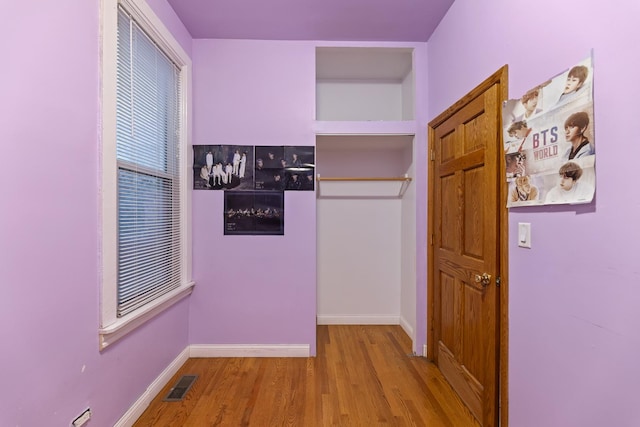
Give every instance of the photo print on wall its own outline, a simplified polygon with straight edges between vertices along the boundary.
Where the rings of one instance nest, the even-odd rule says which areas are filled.
[[[310,191],[314,190],[315,163],[314,146],[255,146],[255,190],[261,190]]]
[[[315,165],[314,146],[287,146],[284,148],[285,162],[285,190],[310,191],[314,191]]]
[[[255,190],[271,190],[284,191],[285,179],[284,163],[286,162],[284,158],[284,147],[280,146],[255,146]]]
[[[280,191],[258,191],[244,192],[226,191],[224,195],[224,235],[284,235],[284,193]]]
[[[519,98],[505,101],[503,105],[503,131],[506,177],[509,187],[507,207],[559,204],[576,204],[592,202],[595,191],[595,146],[593,91],[593,62],[590,56],[549,80],[530,89]]]
[[[193,145],[194,159],[193,165],[194,173],[193,190],[231,190],[235,191],[254,190],[254,147],[238,145]]]

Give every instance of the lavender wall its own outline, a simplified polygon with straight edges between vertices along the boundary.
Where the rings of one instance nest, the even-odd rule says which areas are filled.
[[[631,132],[639,114],[640,85],[633,76],[640,64],[637,48],[640,32],[636,17],[640,15],[640,3],[626,1],[624,7],[606,7],[597,2],[541,0],[534,5],[523,1],[489,0],[485,1],[457,0],[428,43],[429,55],[429,116],[434,117],[504,64],[509,63],[510,97],[516,98],[529,88],[551,77],[585,57],[593,46],[595,58],[595,128],[598,145],[596,201],[589,205],[512,209],[509,218],[510,245],[510,362],[509,389],[510,425],[520,427],[537,426],[628,427],[640,425],[637,385],[640,381],[640,367],[637,356],[640,352],[640,273],[637,255],[640,251],[640,207],[637,187],[631,176],[634,160],[640,156],[640,146]],[[517,222],[531,222],[533,248],[529,250],[516,247]]]
[[[0,391],[0,426],[65,426],[88,406],[94,411],[91,425],[102,426],[113,425],[187,344],[188,300],[183,301],[103,352],[98,351],[99,296],[98,223],[99,97],[99,0],[62,0],[57,2],[10,2],[2,5],[6,23],[0,27],[1,50],[4,54],[0,110],[3,154],[0,158],[0,180],[3,184],[0,218],[0,282],[3,288],[0,303],[1,342],[0,375],[5,386]]]
[[[285,192],[285,236],[223,236],[223,191],[193,191],[193,276],[197,283],[190,305],[190,344],[309,344],[311,353],[315,355],[316,276],[315,192]],[[307,42],[239,41],[229,40],[193,40],[194,82],[194,144],[275,145],[315,145],[315,136],[312,132],[315,96],[315,49]]]
[[[421,43],[414,51],[415,106],[416,128],[413,157],[414,165],[415,202],[416,234],[416,301],[415,324],[413,349],[415,353],[424,355],[427,335],[426,313],[427,295],[427,270],[426,266],[427,252],[427,198],[423,196],[427,194],[427,146],[428,136],[427,132],[428,120],[428,78],[429,74],[428,43]]]
[[[191,35],[177,16],[169,3],[165,0],[145,0],[176,40],[190,57],[192,53],[192,39]]]

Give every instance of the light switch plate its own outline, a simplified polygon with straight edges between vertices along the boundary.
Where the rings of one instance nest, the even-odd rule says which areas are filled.
[[[518,247],[531,248],[531,223],[518,223]]]

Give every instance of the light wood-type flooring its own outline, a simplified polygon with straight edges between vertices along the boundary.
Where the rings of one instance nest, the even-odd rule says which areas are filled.
[[[360,326],[329,325],[317,327],[317,358],[193,358],[188,360],[135,424],[135,427],[147,426],[162,427],[247,426],[264,427],[287,426],[303,427],[326,426],[383,426],[474,427],[479,426],[451,389],[436,367],[425,359],[411,355],[411,342],[401,327],[372,325]],[[181,402],[166,402],[162,401],[180,376],[189,374],[199,375],[198,379]]]

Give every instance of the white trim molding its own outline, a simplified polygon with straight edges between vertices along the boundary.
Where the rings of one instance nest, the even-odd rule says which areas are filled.
[[[416,135],[416,121],[315,121],[312,125],[313,132],[320,135],[369,135],[373,134],[378,135]]]
[[[191,294],[196,282],[190,282],[187,286],[183,286],[172,291],[149,303],[140,309],[99,330],[99,349],[102,350],[128,333],[163,311]]]
[[[164,387],[189,358],[189,347],[187,346],[151,384],[129,409],[116,423],[113,427],[127,427],[132,426],[147,408],[155,397],[161,392]]]
[[[282,344],[284,345],[262,344],[192,344],[190,347],[190,357],[195,358],[237,357],[310,357],[310,347],[308,344],[294,345]]]
[[[400,324],[400,316],[390,315],[317,315],[317,325],[331,325],[335,324],[350,325],[396,325]]]
[[[414,333],[413,328],[407,320],[402,316],[400,316],[399,321],[400,325],[407,335],[411,338],[412,342],[415,341]]]

